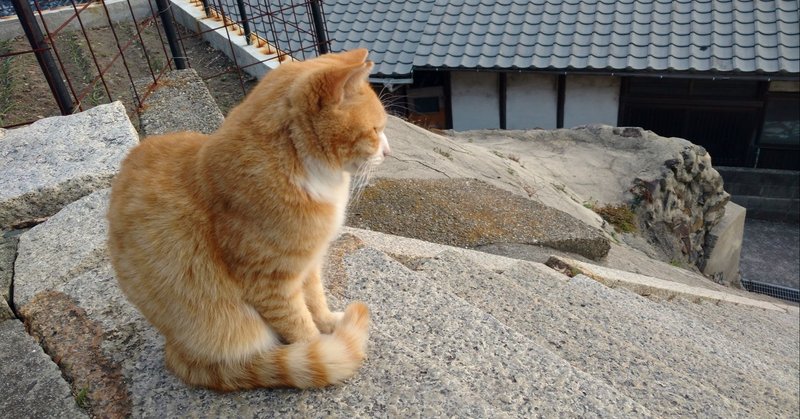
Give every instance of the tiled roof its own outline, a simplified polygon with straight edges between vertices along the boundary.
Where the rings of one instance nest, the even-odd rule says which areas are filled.
[[[427,67],[474,69],[510,69],[683,72],[716,72],[754,74],[787,75],[800,73],[800,2],[795,0],[756,1],[688,0],[389,0],[329,0],[324,2],[327,23],[334,51],[366,46],[377,65],[373,75],[380,77],[408,77],[414,68]]]

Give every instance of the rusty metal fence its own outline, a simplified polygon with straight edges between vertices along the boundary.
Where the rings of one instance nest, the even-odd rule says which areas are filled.
[[[187,29],[177,23],[171,0],[102,0],[98,1],[60,0],[60,6],[53,9],[48,0],[0,0],[0,127],[7,128],[28,124],[41,117],[78,112],[102,103],[121,100],[132,114],[139,110],[167,71],[190,67],[203,69],[201,76],[208,82],[214,82],[217,90],[239,90],[238,98],[242,97],[253,83],[246,68],[270,60],[306,59],[328,51],[327,31],[321,1],[235,0],[187,0],[203,12],[207,30],[199,30],[201,24]],[[260,62],[239,64],[234,53],[226,57],[210,48],[204,40],[205,33],[220,30],[228,32],[227,47],[233,51],[240,43],[259,47],[265,53]],[[13,5],[14,16],[3,16],[3,6]],[[208,61],[228,61],[213,68],[205,68]]]

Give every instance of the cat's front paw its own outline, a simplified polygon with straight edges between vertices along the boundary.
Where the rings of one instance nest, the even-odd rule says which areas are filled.
[[[344,316],[344,312],[332,312],[323,319],[318,325],[320,332],[324,334],[328,334],[333,333],[336,327],[341,321]]]

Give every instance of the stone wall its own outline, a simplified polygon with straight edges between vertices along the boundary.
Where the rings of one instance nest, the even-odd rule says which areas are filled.
[[[630,191],[633,195],[633,201],[643,232],[655,244],[668,254],[673,256],[675,261],[687,261],[694,265],[703,265],[709,251],[707,238],[709,232],[719,223],[725,213],[725,207],[731,197],[724,191],[722,178],[712,166],[711,157],[703,147],[687,143],[680,152],[664,162],[660,175],[653,177],[636,177]]]

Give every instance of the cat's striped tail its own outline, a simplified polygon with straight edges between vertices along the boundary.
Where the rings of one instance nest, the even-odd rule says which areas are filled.
[[[189,361],[178,353],[167,348],[166,355],[166,363],[170,370],[189,384],[205,387],[221,391],[228,391],[267,387],[290,387],[305,388],[320,387],[339,383],[354,375],[364,359],[368,334],[369,312],[365,304],[358,302],[349,305],[333,334],[323,334],[313,341],[276,346],[255,354],[247,359],[235,361],[217,362],[211,364]]]

